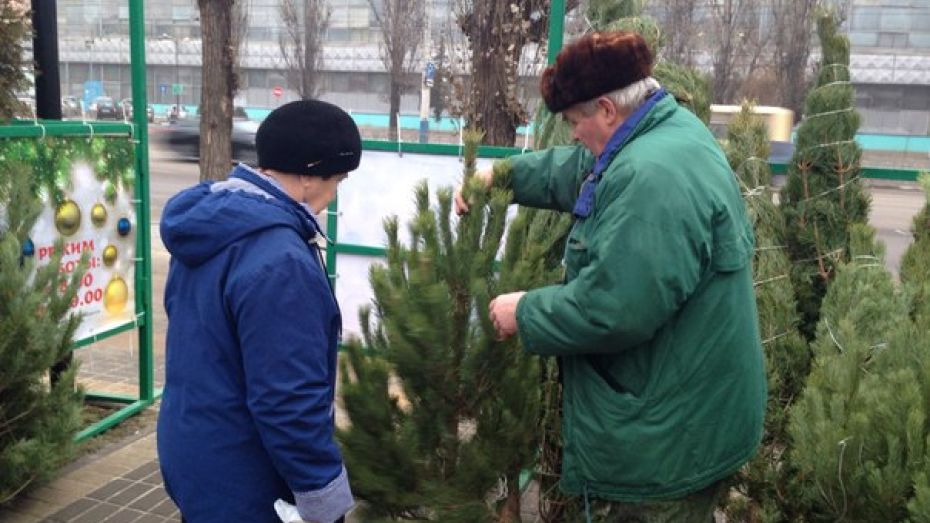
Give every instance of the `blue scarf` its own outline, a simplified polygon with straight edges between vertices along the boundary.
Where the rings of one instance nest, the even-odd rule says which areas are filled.
[[[621,125],[614,133],[597,159],[593,171],[586,176],[577,200],[572,212],[576,219],[587,218],[594,210],[596,187],[606,169],[614,158],[628,141],[634,130],[642,120],[657,103],[668,94],[663,87],[656,91],[635,111]]]

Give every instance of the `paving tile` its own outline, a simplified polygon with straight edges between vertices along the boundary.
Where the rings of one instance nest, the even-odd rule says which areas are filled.
[[[133,483],[132,485],[108,498],[107,497],[107,502],[121,506],[126,506],[150,491],[153,487],[149,485],[141,483]]]
[[[147,477],[142,479],[141,482],[156,486],[163,485],[163,478],[160,471],[155,471]]]
[[[151,513],[159,515],[163,517],[169,517],[176,513],[178,509],[170,499],[166,499],[148,511]]]
[[[72,519],[69,523],[100,523],[108,517],[121,509],[121,507],[103,502],[97,505],[76,518]]]
[[[117,478],[87,495],[86,497],[99,500],[104,500],[112,496],[130,486],[132,482],[128,480]]]
[[[67,506],[50,516],[51,520],[56,521],[67,522],[74,518],[75,518],[93,507],[99,505],[100,502],[96,500],[87,498],[82,498]]]
[[[153,514],[145,514],[132,523],[165,523],[165,517]]]
[[[159,470],[159,466],[157,461],[152,461],[139,467],[123,476],[125,479],[136,480],[141,480],[146,477]]]
[[[107,523],[132,523],[139,519],[143,514],[143,512],[126,508],[123,508],[104,521]]]
[[[132,502],[129,506],[138,510],[147,511],[168,498],[167,492],[161,487],[158,487]]]

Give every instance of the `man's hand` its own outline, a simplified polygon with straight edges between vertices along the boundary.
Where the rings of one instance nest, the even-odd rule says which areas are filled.
[[[456,190],[454,194],[454,207],[457,215],[462,215],[470,211],[470,202],[466,202],[462,194],[463,187],[460,185]],[[492,166],[476,171],[474,175],[476,178],[484,182],[485,187],[489,188],[492,184],[494,175]]]
[[[516,311],[518,303],[526,292],[517,292],[500,295],[490,302],[489,307],[489,317],[494,326],[500,340],[504,340],[512,336],[517,333]]]

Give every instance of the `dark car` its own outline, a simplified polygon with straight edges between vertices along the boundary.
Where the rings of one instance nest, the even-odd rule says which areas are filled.
[[[182,159],[199,159],[200,125],[200,120],[198,116],[193,116],[156,129],[152,134],[156,141],[160,142],[177,156]],[[259,123],[242,117],[233,119],[232,136],[232,160],[253,165],[257,159],[255,147],[255,136]]]
[[[132,98],[125,98],[120,101],[120,106],[122,109],[125,119],[130,120],[133,118],[134,111],[133,106],[133,102]],[[146,117],[148,122],[154,122],[154,107],[150,104],[146,104]]]
[[[111,97],[102,96],[94,99],[90,107],[91,112],[94,114],[97,120],[107,119],[120,120],[123,118],[123,114],[122,110],[114,101]]]

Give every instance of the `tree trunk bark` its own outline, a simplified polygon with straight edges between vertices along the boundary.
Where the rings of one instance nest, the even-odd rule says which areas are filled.
[[[525,37],[519,36],[514,30],[504,31],[499,22],[513,18],[509,15],[510,3],[491,0],[475,1],[470,27],[466,27],[472,50],[472,80],[469,105],[472,109],[467,116],[468,125],[486,132],[484,143],[491,145],[514,146],[517,127],[525,117],[522,106],[509,86],[516,82],[518,61],[525,43]]]
[[[232,104],[236,85],[235,66],[235,49],[232,37],[232,16],[233,0],[197,0],[200,11],[203,40],[202,46],[203,80],[200,108],[200,180],[221,180],[226,178],[230,169],[231,160]]]
[[[398,137],[398,115],[401,99],[400,86],[396,81],[392,81],[390,86],[389,103],[389,134],[388,132],[389,141],[397,141]]]
[[[521,521],[520,508],[520,504],[521,498],[519,489],[514,488],[510,490],[499,515],[498,523],[518,523]]]

